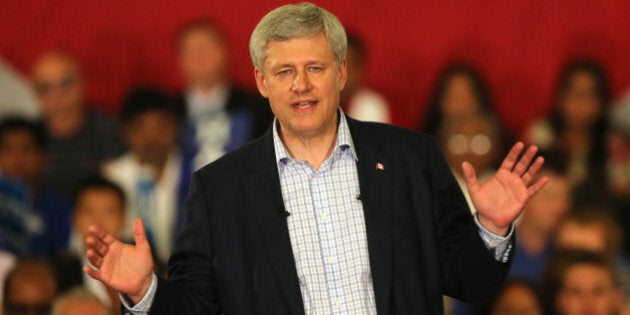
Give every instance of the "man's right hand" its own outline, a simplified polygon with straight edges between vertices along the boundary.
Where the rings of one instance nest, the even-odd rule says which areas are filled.
[[[135,304],[139,303],[150,287],[152,279],[153,263],[150,246],[147,240],[143,224],[141,219],[135,219],[133,226],[135,245],[124,244],[113,236],[97,226],[90,226],[89,230],[92,235],[85,239],[88,247],[86,254],[88,259],[93,266],[84,266],[84,271],[91,277],[100,281],[110,288],[127,295]]]

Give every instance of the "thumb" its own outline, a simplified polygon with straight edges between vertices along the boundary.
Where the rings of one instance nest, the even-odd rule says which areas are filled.
[[[145,249],[150,251],[150,245],[147,239],[145,230],[142,219],[140,218],[136,218],[133,223],[133,235],[136,247],[141,249]]]
[[[479,185],[474,167],[468,161],[464,161],[461,166],[469,191],[473,191],[477,189]]]

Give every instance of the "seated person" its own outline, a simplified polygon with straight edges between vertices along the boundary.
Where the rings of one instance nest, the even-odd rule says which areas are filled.
[[[491,305],[487,314],[494,315],[542,315],[542,307],[537,288],[527,281],[513,279],[506,282],[499,293],[495,300]]]
[[[69,224],[70,202],[64,198],[41,185],[41,175],[45,164],[46,152],[46,137],[44,128],[41,124],[18,118],[5,118],[0,123],[0,167],[1,177],[21,187],[24,191],[28,212],[23,211],[25,223],[29,228],[28,243],[24,253],[32,255],[42,255],[51,257],[66,249],[69,235]]]
[[[52,306],[52,315],[82,315],[86,314],[93,315],[110,315],[111,313],[107,306],[93,294],[81,287],[76,287],[56,298]]]
[[[182,210],[192,172],[192,161],[186,158],[178,144],[179,131],[183,120],[183,112],[164,95],[155,88],[140,88],[130,92],[124,102],[121,112],[124,129],[124,138],[128,148],[128,152],[116,159],[107,163],[103,168],[103,175],[119,185],[124,190],[127,197],[127,211],[123,238],[132,239],[132,222],[137,217],[143,218],[148,234],[149,239],[157,255],[159,262],[165,265],[171,252],[175,234],[182,219]]]
[[[185,23],[177,33],[175,40],[179,65],[186,85],[179,101],[187,113],[188,121],[183,139],[185,152],[194,157],[194,168],[197,169],[254,139],[261,135],[270,127],[273,117],[266,101],[259,96],[248,92],[236,86],[229,78],[229,53],[226,35],[216,23],[206,18]]]
[[[50,314],[51,306],[57,291],[57,285],[53,269],[44,260],[28,259],[17,262],[15,267],[7,276],[4,285],[4,292],[2,304],[3,315],[23,315],[27,314],[38,315],[46,315]]]
[[[47,162],[42,175],[42,183],[44,187],[61,194],[66,198],[70,198],[77,181],[86,175],[98,172],[101,163],[122,153],[123,146],[118,133],[119,128],[113,120],[89,108],[85,101],[84,79],[79,62],[72,56],[65,52],[53,51],[45,54],[36,61],[32,73],[32,79],[37,92],[45,125],[48,135]]]
[[[370,89],[365,85],[366,75],[367,49],[365,44],[361,38],[354,34],[347,34],[347,40],[348,44],[346,57],[347,59],[347,82],[341,94],[341,105],[345,113],[354,118],[359,120],[380,122],[387,123],[391,122],[389,105],[383,96],[376,92]]]
[[[95,176],[82,179],[77,186],[74,196],[74,211],[72,217],[72,236],[70,246],[74,257],[65,257],[58,262],[58,266],[60,277],[60,287],[67,289],[79,285],[83,285],[103,303],[110,308],[114,314],[120,314],[120,301],[116,292],[110,290],[99,282],[87,276],[81,272],[82,266],[89,264],[85,254],[85,247],[84,240],[89,233],[87,228],[91,225],[98,225],[113,235],[120,235],[125,215],[125,194],[119,186],[101,177]]]
[[[559,251],[551,258],[545,272],[544,287],[544,295],[547,301],[548,314],[569,315],[587,314],[600,315],[620,315],[623,303],[623,294],[619,286],[613,266],[606,256],[593,252],[577,250],[578,251]]]

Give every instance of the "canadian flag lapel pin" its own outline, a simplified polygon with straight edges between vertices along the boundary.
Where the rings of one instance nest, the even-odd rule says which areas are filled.
[[[381,163],[376,163],[376,169],[382,171],[386,170],[385,169],[385,166]]]

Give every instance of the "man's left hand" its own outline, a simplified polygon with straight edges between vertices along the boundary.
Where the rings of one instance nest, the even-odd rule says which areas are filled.
[[[472,165],[467,161],[462,163],[462,169],[472,201],[477,211],[479,222],[492,233],[501,236],[505,236],[514,220],[520,215],[527,201],[541,189],[548,181],[548,177],[543,177],[535,181],[534,180],[545,160],[541,157],[534,159],[538,149],[534,146],[530,146],[521,157],[521,154],[525,147],[524,143],[518,141],[512,148],[502,163],[498,171],[489,179],[485,182],[480,184],[477,179],[476,173]]]

